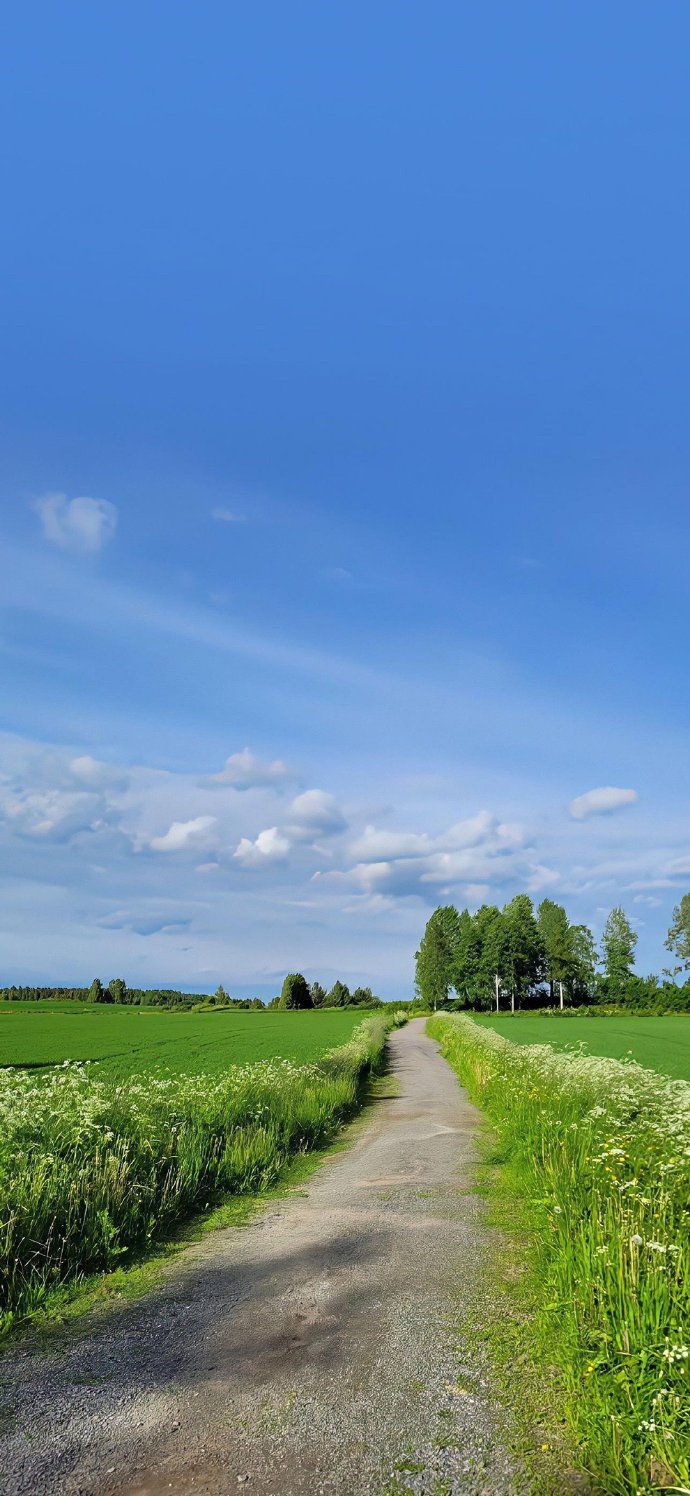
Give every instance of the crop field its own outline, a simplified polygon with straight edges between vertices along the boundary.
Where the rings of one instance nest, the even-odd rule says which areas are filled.
[[[592,1017],[567,1014],[563,1016],[535,1013],[475,1015],[475,1021],[492,1029],[518,1045],[549,1044],[560,1050],[581,1046],[590,1054],[621,1060],[631,1058],[641,1065],[674,1078],[690,1081],[690,1015],[647,1016],[610,1016]]]
[[[476,1102],[486,1110],[498,1138],[502,1183],[520,1217],[538,1303],[537,1330],[547,1362],[559,1364],[568,1395],[568,1414],[586,1465],[599,1479],[596,1489],[619,1493],[690,1489],[690,1217],[690,1084],[613,1058],[553,1047],[527,1047],[526,1039],[571,1033],[577,1021],[528,1015],[480,1024],[461,1015],[436,1015],[428,1026]],[[638,1052],[669,1067],[685,1031],[681,1019],[626,1020],[583,1019],[587,1042],[631,1049],[638,1031]]]
[[[47,1001],[22,1003],[0,1002],[0,1067],[44,1067],[71,1061],[97,1061],[92,1073],[120,1078],[151,1071],[192,1075],[222,1073],[230,1066],[278,1058],[298,1063],[312,1062],[331,1049],[346,1043],[364,1015],[356,1009],[307,1012],[246,1012],[234,1010],[198,1013],[147,1008]]]

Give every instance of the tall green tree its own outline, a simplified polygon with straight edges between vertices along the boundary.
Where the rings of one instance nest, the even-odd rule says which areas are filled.
[[[284,980],[280,997],[280,1007],[287,1009],[307,1009],[313,1006],[309,986],[304,976],[300,973],[289,973]]]
[[[337,980],[326,996],[324,1006],[329,1007],[344,1007],[348,1005],[350,1001],[350,991],[346,984],[339,980]]]
[[[477,964],[477,1004],[486,1009],[493,1007],[495,1000],[497,977],[500,989],[505,984],[507,969],[507,934],[503,912],[496,905],[482,905],[477,911],[473,920],[478,947]]]
[[[116,978],[109,981],[109,989],[113,1002],[117,1004],[125,1004],[129,1001],[129,997],[126,982],[121,978]]]
[[[324,1005],[326,998],[326,990],[317,980],[310,985],[310,990],[313,1008],[319,1008]]]
[[[105,1001],[105,991],[99,978],[95,978],[92,983],[88,991],[87,1001],[91,1003],[101,1003]]]
[[[549,983],[550,997],[553,1003],[556,984],[567,983],[573,967],[572,933],[564,907],[549,898],[544,898],[537,909],[537,923],[544,949],[545,974]]]
[[[666,948],[675,955],[679,963],[678,971],[690,968],[690,893],[686,893],[681,899],[679,904],[674,908],[672,921],[665,944]]]
[[[625,988],[632,974],[637,937],[622,907],[616,906],[610,913],[607,919],[602,938],[603,962],[611,996],[618,999],[624,995]]]
[[[595,971],[598,956],[592,931],[585,925],[573,925],[570,930],[572,959],[572,965],[568,982],[569,993],[573,1002],[591,999],[595,983],[596,975]]]
[[[506,983],[511,994],[511,1001],[519,1007],[530,989],[542,978],[544,966],[544,945],[535,917],[531,898],[526,894],[518,894],[504,907],[503,916],[505,922],[507,970]]]
[[[455,944],[455,960],[452,984],[459,999],[469,1008],[477,1003],[479,966],[481,952],[481,938],[475,921],[467,909],[463,909],[458,916]]]
[[[456,907],[450,905],[437,908],[427,922],[416,958],[415,986],[419,994],[434,1010],[447,1002],[450,990],[455,981],[459,930],[459,916]]]

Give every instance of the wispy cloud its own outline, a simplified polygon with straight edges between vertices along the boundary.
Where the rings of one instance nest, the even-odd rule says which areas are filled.
[[[240,791],[281,784],[296,777],[283,760],[263,761],[254,754],[248,746],[228,757],[222,770],[216,774],[207,777],[205,782],[211,785],[230,786]]]
[[[107,500],[79,496],[69,501],[63,493],[51,493],[37,500],[34,506],[41,517],[44,537],[53,544],[71,551],[96,553],[113,538],[117,527],[117,510],[115,505]]]
[[[638,799],[638,792],[631,788],[622,788],[611,786],[603,786],[588,791],[572,800],[569,807],[570,815],[577,820],[584,820],[597,815],[610,814],[629,805],[636,803]]]
[[[233,511],[226,507],[218,506],[212,509],[211,514],[213,519],[220,522],[232,524],[243,523],[246,521],[246,516]]]

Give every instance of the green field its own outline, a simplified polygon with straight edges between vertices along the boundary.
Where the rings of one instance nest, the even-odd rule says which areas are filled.
[[[47,1001],[22,1003],[0,1002],[0,1067],[36,1068],[58,1064],[66,1060],[98,1061],[97,1073],[120,1077],[162,1070],[180,1074],[219,1073],[233,1065],[273,1058],[285,1058],[301,1064],[318,1059],[325,1051],[345,1043],[365,1015],[357,1009],[304,1012],[259,1012],[225,1011],[194,1013],[145,1008]]]
[[[477,1022],[490,1027],[517,1044],[536,1044],[547,1043],[560,1050],[583,1045],[587,1053],[622,1060],[631,1057],[641,1065],[671,1077],[690,1081],[690,1015],[646,1016],[604,1016],[600,1017],[560,1016],[535,1013],[475,1016]]]

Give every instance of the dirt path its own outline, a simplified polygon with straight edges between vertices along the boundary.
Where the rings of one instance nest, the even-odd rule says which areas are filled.
[[[98,1317],[48,1356],[18,1348],[0,1362],[5,1406],[14,1407],[13,1425],[3,1441],[0,1488],[14,1496],[181,1493],[327,1493],[505,1493],[529,1489],[506,1447],[505,1418],[488,1397],[480,1368],[466,1365],[458,1322],[471,1310],[491,1243],[478,1198],[467,1191],[477,1117],[418,1020],[391,1036],[392,1062],[402,1094],[374,1104],[355,1126],[354,1146],[330,1157],[312,1178],[305,1193],[277,1202],[245,1228],[214,1233],[182,1255],[148,1298]]]

